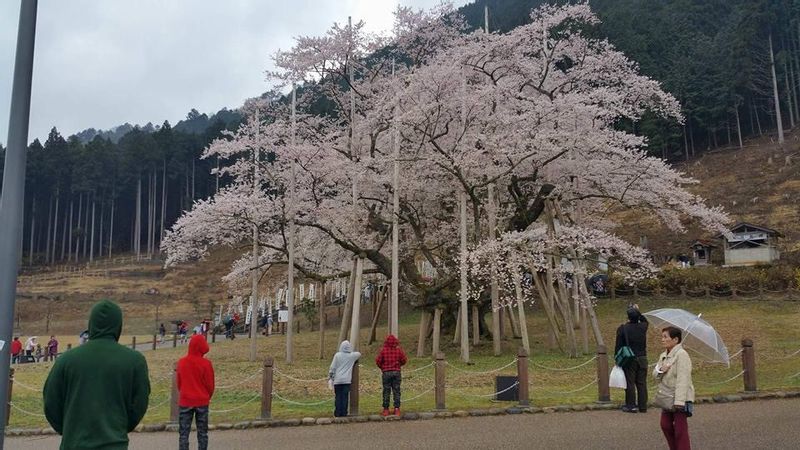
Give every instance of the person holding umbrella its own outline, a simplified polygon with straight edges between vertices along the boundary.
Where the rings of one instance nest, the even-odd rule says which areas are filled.
[[[692,368],[692,362],[689,355],[682,345],[683,333],[679,328],[669,326],[662,330],[661,341],[665,351],[661,354],[654,370],[654,374],[659,383],[655,401],[656,405],[662,409],[660,425],[670,450],[687,450],[691,449],[687,418],[692,416],[694,397],[694,389],[691,376]]]

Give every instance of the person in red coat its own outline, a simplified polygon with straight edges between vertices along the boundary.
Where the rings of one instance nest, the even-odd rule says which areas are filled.
[[[394,398],[392,415],[400,416],[401,396],[401,367],[407,363],[407,358],[399,343],[398,339],[394,335],[389,334],[375,360],[376,364],[382,371],[383,397],[383,409],[382,416],[389,416],[389,409],[390,391]]]
[[[12,363],[20,363],[20,357],[22,353],[22,349],[23,347],[22,342],[18,339],[20,338],[15,336],[11,344],[10,349],[12,357]]]
[[[213,364],[203,356],[210,350],[204,335],[193,335],[190,341],[187,355],[179,360],[177,366],[177,385],[179,392],[179,450],[189,450],[189,436],[194,415],[197,429],[198,446],[200,450],[208,450],[208,421],[210,400],[214,392],[215,384]]]

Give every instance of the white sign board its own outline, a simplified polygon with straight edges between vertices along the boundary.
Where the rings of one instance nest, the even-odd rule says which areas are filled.
[[[314,299],[316,298],[315,293],[315,288],[316,284],[310,284],[309,289],[309,298]]]
[[[245,324],[248,325],[251,323],[252,313],[252,305],[248,307],[247,312],[246,318],[245,320]]]
[[[288,310],[279,310],[278,313],[278,320],[280,323],[284,323],[288,322]]]

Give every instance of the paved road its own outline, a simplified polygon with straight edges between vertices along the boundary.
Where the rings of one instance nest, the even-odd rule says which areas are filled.
[[[377,447],[404,449],[428,448],[443,449],[500,448],[540,449],[596,449],[667,448],[659,427],[659,412],[652,410],[646,414],[628,414],[616,411],[604,411],[462,418],[354,424],[211,432],[210,448],[231,450],[238,449],[249,450],[265,447],[287,449],[373,449]],[[697,405],[695,416],[690,419],[690,431],[694,449],[781,449],[798,448],[798,425],[800,417],[800,399],[755,401],[726,404]],[[131,435],[131,450],[151,450],[177,447],[177,433],[136,433]],[[35,450],[58,449],[59,438],[6,438],[6,449]]]

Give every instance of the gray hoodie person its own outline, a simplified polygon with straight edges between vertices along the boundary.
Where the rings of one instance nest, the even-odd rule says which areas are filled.
[[[340,343],[338,352],[334,356],[329,371],[329,379],[333,380],[333,385],[346,384],[351,384],[352,378],[352,369],[354,365],[361,357],[361,353],[352,351],[352,346],[349,341],[345,340]]]

